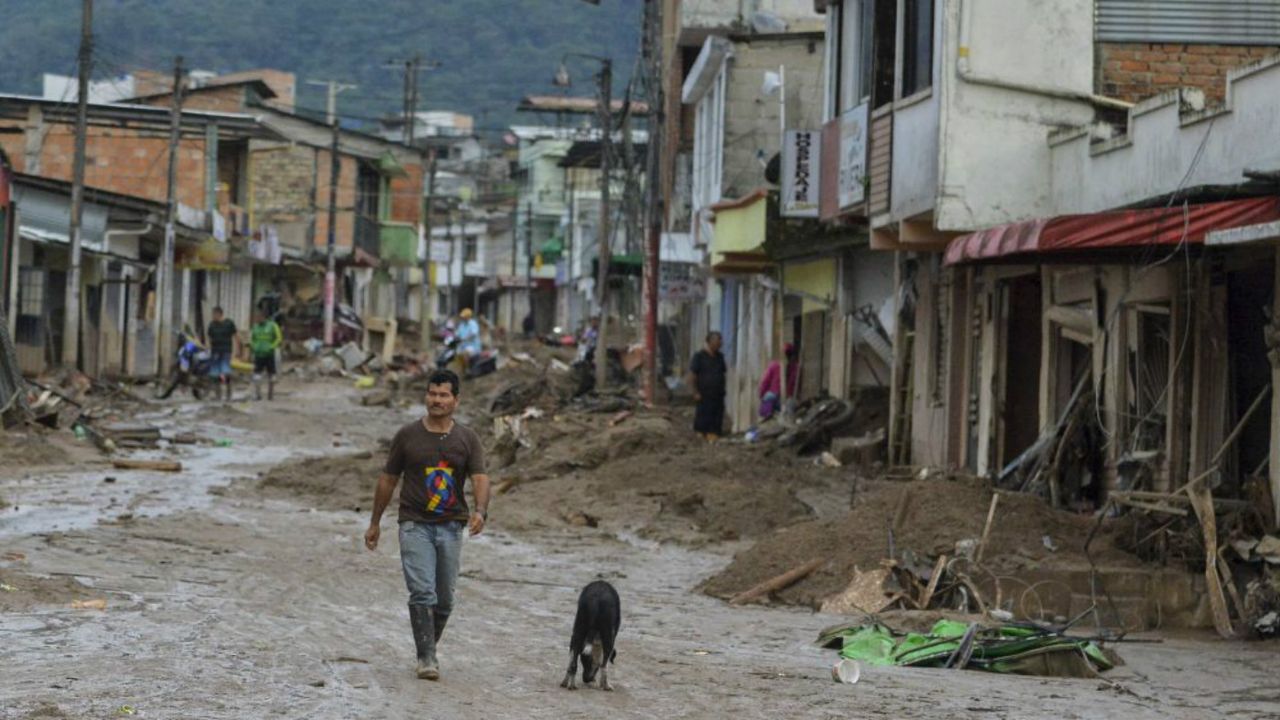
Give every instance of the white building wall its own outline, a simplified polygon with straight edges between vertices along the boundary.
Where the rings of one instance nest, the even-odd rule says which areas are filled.
[[[1057,214],[1101,211],[1164,195],[1182,187],[1242,183],[1244,169],[1280,170],[1280,144],[1277,140],[1277,121],[1280,117],[1280,56],[1229,73],[1225,107],[1211,112],[1183,112],[1179,93],[1167,93],[1141,103],[1131,111],[1127,129],[1122,136],[1097,144],[1091,141],[1089,127],[1059,134],[1050,144],[1053,193]]]
[[[1092,91],[1093,25],[1092,0],[1026,0],[1015,4],[999,0],[949,0],[936,28],[939,76],[933,91],[941,91],[938,196],[934,225],[941,230],[965,231],[1054,213],[1055,207],[1051,191],[1048,134],[1055,129],[1088,123],[1095,113],[1085,97]],[[903,165],[895,158],[895,175]],[[1020,86],[1017,90],[995,84]],[[1062,97],[1074,93],[1082,99]]]

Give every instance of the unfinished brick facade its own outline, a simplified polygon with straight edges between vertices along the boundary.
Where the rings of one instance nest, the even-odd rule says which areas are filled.
[[[250,205],[253,209],[253,222],[272,224],[278,227],[281,242],[297,249],[304,249],[315,241],[312,234],[316,206],[314,192],[317,170],[316,150],[304,146],[276,143],[264,143],[251,148],[250,157],[251,192]]]
[[[160,202],[167,201],[168,136],[162,133],[90,126],[86,146],[85,183],[91,187]],[[179,202],[201,210],[205,208],[206,168],[204,138],[183,137],[179,146],[177,169]],[[39,176],[71,181],[74,157],[74,126],[50,122],[39,146]],[[15,170],[22,172],[32,172],[27,163],[28,137],[32,130],[24,132],[0,132],[0,146],[11,159]],[[8,127],[22,128],[22,123],[10,123]]]
[[[246,112],[251,96],[251,92],[246,84],[230,85],[192,89],[183,95],[183,109],[194,111],[235,113]],[[172,97],[169,93],[142,99],[144,104],[160,107],[171,107]]]
[[[1221,105],[1225,95],[1227,73],[1234,68],[1249,64],[1280,52],[1279,47],[1225,45],[1147,43],[1098,43],[1097,90],[1103,95],[1131,102],[1136,102],[1175,88],[1189,87],[1203,90],[1209,106]]]
[[[354,156],[339,154],[339,176],[335,217],[335,248],[352,248],[355,229],[355,214],[358,161]],[[327,245],[330,171],[331,167],[331,153],[326,149],[314,149],[317,164],[316,183],[314,190],[314,201],[316,209],[315,228],[315,243],[318,248],[323,248]]]

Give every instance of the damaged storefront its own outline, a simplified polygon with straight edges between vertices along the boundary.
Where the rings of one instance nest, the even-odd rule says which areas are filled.
[[[1264,469],[1270,440],[1268,413],[1257,413],[1261,397],[1271,392],[1265,337],[1273,309],[1273,260],[1264,252],[1205,248],[1208,233],[1280,217],[1280,199],[1261,198],[1063,217],[1004,226],[958,238],[949,246],[945,260],[965,307],[970,332],[952,335],[965,345],[950,375],[973,401],[947,410],[963,437],[951,461],[1012,487],[1039,491],[1058,505],[1101,505],[1113,491],[1147,490],[1166,493],[1209,471],[1235,491],[1243,480]]]

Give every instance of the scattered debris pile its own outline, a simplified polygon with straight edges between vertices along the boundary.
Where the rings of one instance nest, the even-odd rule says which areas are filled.
[[[1090,567],[1085,545],[1090,529],[1091,518],[1049,508],[1041,499],[1027,494],[995,493],[985,481],[963,477],[927,478],[904,482],[884,479],[862,481],[851,510],[839,517],[812,520],[782,527],[739,555],[723,571],[707,580],[701,589],[714,596],[730,599],[744,590],[780,578],[800,566],[808,571],[770,589],[758,597],[830,611],[875,613],[898,607],[916,610],[939,608],[986,613],[1000,608],[1019,613],[1038,605],[1013,578],[1026,571],[1059,568]],[[1092,560],[1109,566],[1140,567],[1143,561],[1116,546],[1111,529],[1096,538]]]

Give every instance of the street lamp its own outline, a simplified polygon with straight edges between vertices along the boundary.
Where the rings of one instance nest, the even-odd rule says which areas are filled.
[[[608,379],[607,372],[608,364],[605,343],[608,325],[607,298],[607,283],[610,258],[610,158],[612,151],[612,103],[611,92],[612,62],[610,58],[582,53],[570,52],[563,56],[553,81],[557,87],[570,87],[572,82],[567,65],[568,57],[578,57],[599,62],[602,68],[597,76],[599,92],[598,109],[601,139],[601,218],[599,224],[597,274],[595,292],[600,321],[595,358],[596,388],[603,389]]]

